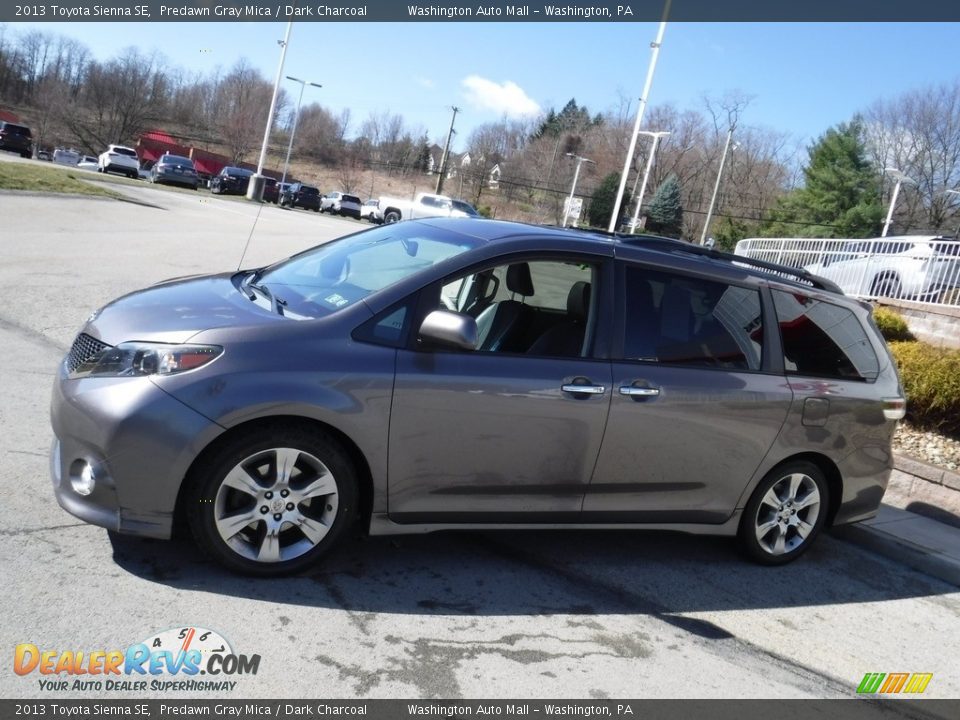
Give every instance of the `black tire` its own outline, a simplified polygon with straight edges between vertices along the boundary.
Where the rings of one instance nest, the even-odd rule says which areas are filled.
[[[302,426],[278,424],[237,435],[201,460],[188,476],[187,501],[187,518],[196,541],[212,558],[232,571],[257,577],[278,577],[300,572],[312,566],[336,544],[358,516],[357,475],[349,456],[335,440],[323,433]],[[297,499],[296,494],[325,478],[324,490],[332,486],[335,491]],[[285,484],[277,469],[280,457],[297,458]],[[245,491],[223,483],[229,475],[242,476]],[[235,532],[226,541],[218,527],[218,515],[222,524],[239,517],[225,532]],[[259,560],[251,556],[256,553],[275,554],[275,559]],[[311,539],[303,526],[320,535],[318,540]],[[254,519],[246,525],[239,525],[248,516]]]
[[[873,283],[873,294],[878,297],[891,298],[895,299],[901,297],[902,289],[899,279],[895,276],[886,276],[881,278],[876,278]]]
[[[823,526],[829,511],[830,503],[829,489],[822,471],[815,464],[805,461],[791,461],[776,467],[765,476],[754,491],[742,515],[738,532],[738,539],[741,550],[751,559],[762,565],[782,565],[793,561],[805,552],[815,540]],[[791,497],[790,491],[796,481],[796,490]]]
[[[394,210],[390,210],[384,215],[383,222],[385,224],[391,224],[400,221],[401,218],[400,213]]]

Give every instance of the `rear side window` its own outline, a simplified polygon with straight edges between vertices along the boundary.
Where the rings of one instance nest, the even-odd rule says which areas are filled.
[[[870,381],[877,378],[879,371],[879,362],[863,326],[852,311],[839,305],[815,299],[804,294],[772,290],[783,346],[786,373],[790,374],[853,380]]]
[[[757,290],[628,265],[626,269],[624,358],[665,364],[738,370],[761,370],[763,329],[760,296]]]
[[[137,157],[136,152],[130,149],[121,147],[114,147],[113,152],[117,154],[135,158]]]
[[[30,129],[27,127],[10,123],[3,123],[0,127],[9,134],[22,136],[28,138],[32,136]]]
[[[348,202],[352,202],[360,205],[360,198],[352,195],[346,195],[346,194],[342,197],[342,201]]]

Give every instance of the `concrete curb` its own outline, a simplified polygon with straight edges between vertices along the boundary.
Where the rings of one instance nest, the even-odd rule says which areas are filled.
[[[894,467],[898,470],[930,482],[960,492],[960,474],[949,470],[930,465],[906,456],[894,453]]]
[[[960,529],[887,505],[882,505],[876,518],[856,524],[836,528],[830,534],[946,582],[960,587]]]

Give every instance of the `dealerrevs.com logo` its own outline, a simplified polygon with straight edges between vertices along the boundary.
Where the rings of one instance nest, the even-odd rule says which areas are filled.
[[[227,639],[214,631],[197,627],[185,627],[166,630],[121,650],[42,649],[31,643],[17,644],[14,654],[14,672],[23,677],[38,676],[39,690],[52,692],[69,691],[116,691],[121,692],[166,691],[233,691],[238,682],[234,677],[244,675],[256,675],[262,657],[258,654],[247,655],[235,653]]]

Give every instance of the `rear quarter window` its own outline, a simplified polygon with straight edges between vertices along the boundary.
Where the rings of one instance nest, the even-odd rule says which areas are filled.
[[[803,293],[772,290],[784,352],[785,369],[787,374],[865,381],[872,381],[878,376],[880,365],[865,329],[853,311],[840,305],[819,300]]]

